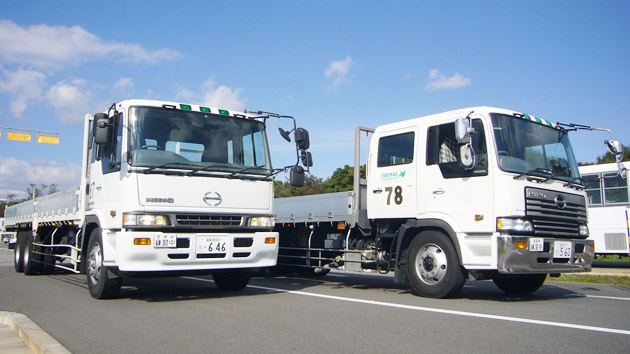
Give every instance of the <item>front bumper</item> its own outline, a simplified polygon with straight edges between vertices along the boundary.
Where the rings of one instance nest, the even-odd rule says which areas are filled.
[[[155,248],[155,238],[161,232],[138,232],[124,231],[112,233],[105,233],[104,237],[105,249],[104,265],[116,267],[123,272],[185,271],[267,267],[276,265],[278,253],[278,233],[274,232],[228,233],[177,234],[177,246],[170,248]],[[197,236],[210,236],[216,235],[227,238],[230,250],[220,257],[210,257],[197,252]],[[152,239],[151,245],[134,245],[134,239],[143,237]],[[275,243],[271,244],[264,242],[268,238],[275,238]]]
[[[531,237],[522,236],[499,235],[497,239],[498,245],[498,264],[497,266],[499,273],[508,274],[554,273],[581,272],[590,272],[594,255],[593,240],[587,240],[544,238],[544,250],[536,253],[528,249],[520,249],[516,247],[516,242],[527,242]],[[554,241],[568,241],[572,243],[572,251],[569,258],[554,258]]]

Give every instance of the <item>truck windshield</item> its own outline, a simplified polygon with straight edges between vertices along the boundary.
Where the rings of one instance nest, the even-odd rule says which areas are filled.
[[[491,114],[492,121],[498,156],[499,167],[505,171],[526,175],[531,175],[574,182],[582,184],[580,178],[576,161],[566,132],[522,118],[501,114]]]
[[[269,175],[272,171],[265,132],[265,125],[260,121],[208,113],[187,111],[154,107],[133,107],[130,111],[131,133],[130,152],[130,164],[139,167],[184,169],[196,172],[219,172]]]

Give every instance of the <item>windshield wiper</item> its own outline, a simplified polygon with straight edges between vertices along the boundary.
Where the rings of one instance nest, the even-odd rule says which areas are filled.
[[[165,164],[157,166],[151,166],[146,168],[148,169],[143,170],[143,173],[146,174],[150,173],[155,170],[158,169],[173,168],[174,166],[191,167],[196,167],[197,165],[179,162],[170,162]]]
[[[262,168],[258,167],[246,167],[239,170],[233,172],[228,175],[227,177],[230,178],[234,177],[235,175],[244,173],[248,171],[255,170],[259,170]],[[264,176],[258,177],[253,177],[256,179],[265,179],[272,175],[270,174],[261,174]]]
[[[529,176],[543,178],[539,181],[543,183],[546,182],[553,177],[553,173],[550,170],[542,168],[536,168],[526,172],[522,172],[513,178],[516,180],[521,178],[525,176]]]
[[[573,178],[564,185],[566,187],[574,188],[578,190],[583,190],[584,188],[584,182],[581,177],[577,177]]]

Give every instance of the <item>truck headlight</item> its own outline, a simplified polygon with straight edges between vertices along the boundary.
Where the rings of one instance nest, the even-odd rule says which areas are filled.
[[[510,232],[529,233],[533,233],[534,229],[532,224],[529,220],[520,218],[497,218],[497,231]]]
[[[269,228],[273,228],[275,225],[275,221],[273,217],[263,216],[265,217],[251,217],[249,220],[249,226],[252,227]]]
[[[588,236],[589,234],[589,230],[587,225],[585,224],[580,224],[579,227],[579,234],[582,236]]]
[[[167,216],[162,215],[146,214],[131,214],[123,213],[123,226],[127,227],[140,226],[167,226]]]

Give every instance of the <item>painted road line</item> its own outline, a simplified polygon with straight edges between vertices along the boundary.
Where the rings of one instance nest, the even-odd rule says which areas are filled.
[[[601,296],[592,295],[578,294],[572,294],[569,296],[584,298],[591,298],[602,299],[615,300],[626,301],[630,301],[630,298],[621,297]]]
[[[547,326],[575,329],[600,332],[625,335],[630,335],[630,330],[618,329],[583,325],[531,319],[479,313],[440,309],[409,305],[400,304],[370,300],[366,300],[353,298],[329,295],[267,287],[260,286],[248,285],[249,288],[271,291],[296,295],[305,296],[341,301],[386,307],[410,310],[435,313],[487,319]],[[212,280],[189,277],[182,278],[206,282],[213,282]]]

